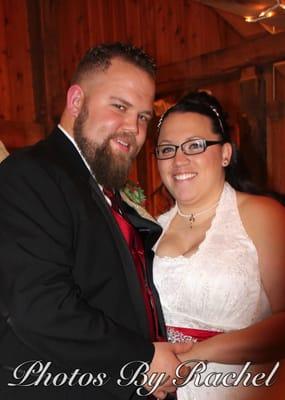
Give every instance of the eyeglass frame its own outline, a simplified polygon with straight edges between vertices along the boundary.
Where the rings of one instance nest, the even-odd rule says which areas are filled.
[[[171,159],[176,157],[177,151],[180,147],[184,154],[188,156],[191,155],[195,155],[200,154],[206,151],[206,149],[210,146],[218,144],[225,144],[224,140],[214,141],[204,139],[200,138],[195,138],[197,139],[189,139],[181,144],[180,145],[170,144],[164,144],[155,146],[154,154],[157,160],[166,160]],[[203,145],[203,150],[196,153],[188,154],[183,150],[183,146],[187,143],[196,141],[197,140],[202,141]],[[175,148],[175,152],[173,156],[164,158],[161,158],[157,157],[157,154],[156,149],[163,146],[170,146],[174,148]]]

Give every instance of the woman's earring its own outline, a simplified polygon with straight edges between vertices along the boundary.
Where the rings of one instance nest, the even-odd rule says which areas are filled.
[[[224,159],[222,164],[224,167],[228,166],[228,159]]]

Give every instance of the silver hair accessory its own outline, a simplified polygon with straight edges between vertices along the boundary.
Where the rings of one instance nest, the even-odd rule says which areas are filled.
[[[209,104],[208,105],[209,107],[215,114],[216,115],[219,122],[219,123],[222,133],[224,133],[224,128],[222,123],[220,114],[219,113],[215,107]]]
[[[166,112],[164,112],[161,116],[158,122],[157,126],[158,132],[160,130],[163,120],[164,120],[164,116]]]

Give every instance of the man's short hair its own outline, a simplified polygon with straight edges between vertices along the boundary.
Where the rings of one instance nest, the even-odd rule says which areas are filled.
[[[110,66],[113,58],[120,58],[140,68],[146,72],[154,79],[155,77],[156,66],[153,58],[147,54],[143,49],[136,47],[132,45],[119,42],[114,42],[116,43],[103,44],[90,48],[86,53],[79,63],[72,79],[71,84],[80,83],[85,75],[96,70],[102,71],[106,71]]]

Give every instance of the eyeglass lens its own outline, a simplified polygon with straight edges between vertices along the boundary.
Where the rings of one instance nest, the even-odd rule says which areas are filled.
[[[160,145],[156,147],[156,154],[157,158],[161,159],[165,159],[175,157],[178,148],[181,147],[182,151],[186,154],[188,155],[197,154],[203,152],[205,149],[205,144],[203,139],[197,139],[195,140],[190,140],[186,142],[185,142],[179,146],[170,144]]]

